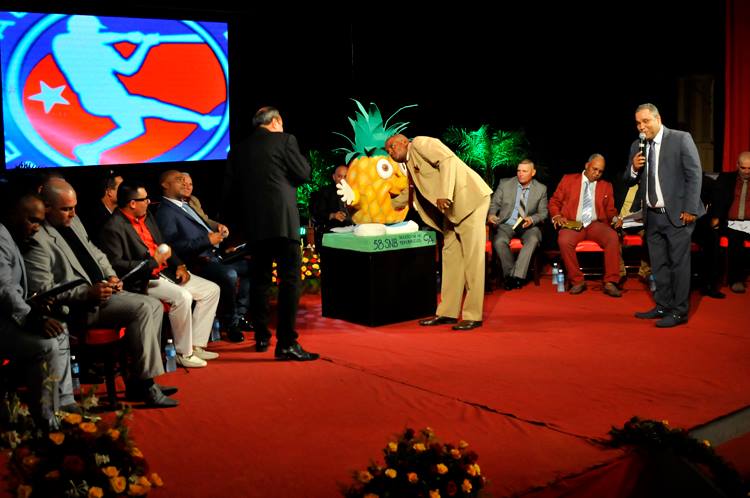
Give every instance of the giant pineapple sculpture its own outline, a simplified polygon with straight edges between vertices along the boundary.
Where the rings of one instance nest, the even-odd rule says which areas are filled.
[[[388,121],[403,109],[416,106],[405,106],[398,110],[384,123],[378,107],[372,102],[368,113],[359,101],[354,100],[359,110],[355,115],[356,119],[348,118],[354,130],[354,140],[340,133],[335,133],[348,139],[352,146],[351,149],[340,148],[335,150],[346,152],[346,163],[350,165],[346,177],[342,182],[340,190],[344,192],[343,198],[355,211],[351,217],[355,224],[370,223],[378,223],[389,224],[403,221],[408,211],[408,206],[399,210],[394,207],[392,199],[407,189],[408,185],[407,171],[405,165],[394,162],[383,148],[387,138],[402,131],[409,123],[395,123],[388,127]]]

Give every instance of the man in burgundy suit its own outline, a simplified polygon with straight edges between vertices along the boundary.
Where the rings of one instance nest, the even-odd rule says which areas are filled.
[[[586,289],[584,276],[579,267],[575,248],[580,241],[589,240],[596,242],[604,249],[604,262],[605,270],[603,292],[611,297],[621,297],[621,292],[615,284],[619,279],[619,258],[620,250],[618,237],[613,227],[618,229],[622,222],[617,215],[611,183],[600,179],[605,168],[605,160],[601,154],[593,154],[586,164],[583,173],[569,174],[563,177],[549,203],[549,212],[554,226],[559,229],[558,242],[563,262],[571,283],[570,294],[579,294]],[[579,221],[582,225],[580,231],[564,227],[571,221]]]

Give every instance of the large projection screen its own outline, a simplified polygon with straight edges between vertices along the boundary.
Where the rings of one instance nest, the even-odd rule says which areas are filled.
[[[39,13],[0,12],[0,57],[2,76],[3,118],[6,168],[83,166],[225,159],[229,147],[227,23],[216,22]]]

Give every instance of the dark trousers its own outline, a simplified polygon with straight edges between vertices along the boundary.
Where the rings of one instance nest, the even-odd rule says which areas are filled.
[[[221,291],[219,307],[219,315],[225,322],[225,327],[235,325],[241,316],[247,314],[249,302],[249,266],[246,260],[241,260],[227,264],[220,263],[217,259],[196,267],[194,273],[219,285]]]
[[[251,249],[252,257],[250,263],[251,284],[250,293],[250,309],[256,340],[269,338],[271,334],[268,328],[270,311],[269,292],[272,281],[272,262],[277,262],[278,296],[277,321],[276,335],[278,347],[287,347],[296,343],[298,335],[295,329],[296,317],[301,289],[300,280],[301,250],[299,241],[286,238],[275,238],[256,242]]]
[[[728,282],[730,285],[738,282],[744,282],[746,278],[747,254],[748,249],[744,248],[744,242],[750,239],[750,234],[737,230],[727,228],[724,233],[728,239]]]
[[[671,224],[666,214],[648,210],[646,229],[647,241],[651,263],[652,273],[655,277],[656,289],[654,296],[657,306],[669,313],[686,316],[689,308],[689,298],[691,274],[690,267],[690,249],[691,237],[695,224],[686,225],[678,228]]]

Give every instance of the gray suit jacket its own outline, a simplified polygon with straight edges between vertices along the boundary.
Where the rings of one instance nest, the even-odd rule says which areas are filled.
[[[700,198],[702,179],[702,170],[697,148],[690,134],[683,131],[669,129],[664,125],[663,139],[659,151],[658,161],[659,181],[664,199],[666,213],[672,225],[676,227],[684,226],[679,216],[683,211],[700,217],[705,213],[705,208]],[[640,186],[643,192],[647,192],[646,182],[647,178],[646,166],[640,170],[634,182],[640,181]],[[638,139],[631,144],[630,157],[630,165],[633,158],[638,152]],[[642,207],[646,208],[646,195],[644,195]]]
[[[511,215],[515,206],[518,181],[516,177],[501,179],[492,197],[488,213],[488,215],[496,215],[499,219],[499,223],[505,223]],[[548,217],[548,211],[547,190],[546,186],[535,179],[532,179],[529,189],[526,208],[526,214],[532,218],[534,225],[538,225]]]
[[[24,257],[29,278],[29,291],[34,292],[43,291],[79,278],[85,279],[89,285],[93,284],[70,247],[61,234],[53,227],[46,220],[37,234],[33,237],[29,250],[25,253]],[[101,251],[91,242],[85,229],[78,218],[74,218],[71,227],[98,265],[105,278],[116,275],[105,254]],[[82,302],[87,300],[88,285],[82,284],[59,295],[58,300],[63,303],[70,302]]]
[[[6,228],[0,223],[0,316],[5,319],[12,319],[18,324],[23,323],[31,308],[25,301],[27,294],[27,279],[23,260],[17,246]]]

